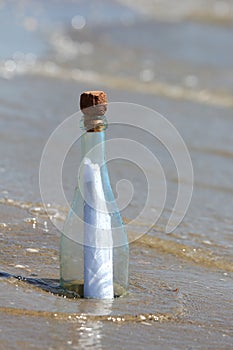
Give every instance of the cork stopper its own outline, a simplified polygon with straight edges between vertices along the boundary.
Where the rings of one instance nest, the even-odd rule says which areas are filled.
[[[84,114],[85,115],[93,115],[97,116],[104,115],[107,109],[107,96],[105,92],[101,91],[86,91],[81,94],[80,99],[80,108]]]
[[[105,92],[101,91],[86,91],[81,94],[80,99],[80,108],[82,111],[84,115],[84,126],[88,132],[101,131],[106,128],[105,123],[103,117],[107,109],[107,96]]]

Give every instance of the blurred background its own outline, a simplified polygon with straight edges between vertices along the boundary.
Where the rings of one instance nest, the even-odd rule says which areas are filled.
[[[164,211],[160,219],[143,239],[131,248],[130,296],[122,301],[115,301],[110,309],[111,314],[164,312],[176,316],[177,312],[193,323],[160,324],[156,327],[128,323],[126,327],[118,326],[120,337],[116,336],[115,324],[102,324],[91,336],[80,329],[66,329],[69,338],[62,338],[65,322],[49,321],[55,337],[48,336],[43,320],[35,316],[32,329],[24,328],[16,316],[12,318],[7,307],[15,306],[41,310],[80,312],[80,304],[33,289],[25,295],[27,288],[23,285],[18,293],[14,283],[2,282],[4,299],[1,307],[6,307],[3,344],[8,348],[19,341],[18,347],[31,346],[36,340],[41,348],[64,346],[87,346],[90,339],[101,348],[108,348],[114,341],[121,348],[136,348],[144,338],[146,348],[160,348],[161,344],[167,349],[190,349],[201,344],[203,348],[232,348],[232,317],[233,189],[232,185],[233,161],[233,0],[49,0],[0,1],[0,222],[2,249],[1,261],[2,271],[36,277],[59,278],[58,245],[59,234],[49,221],[41,203],[38,174],[41,155],[45,144],[53,130],[68,116],[79,110],[79,94],[86,90],[102,89],[108,93],[110,102],[131,102],[152,108],[166,117],[180,132],[191,154],[195,178],[193,197],[187,214],[180,226],[170,235],[165,234],[165,227],[177,195],[177,176],[174,164],[162,145],[147,137],[130,132],[131,136],[144,142],[145,146],[153,150],[160,161],[166,176],[168,195]],[[145,180],[131,165],[121,161],[109,165],[113,184],[127,175],[134,185],[135,193],[132,202],[124,213],[127,220],[143,208]],[[76,180],[79,147],[77,143],[71,150],[66,160],[63,174],[65,191],[71,200]],[[50,214],[59,216],[58,208],[51,208]],[[25,324],[31,325],[31,321],[25,317]],[[177,289],[180,293],[169,293]]]
[[[4,179],[2,190],[13,190],[26,199],[38,200],[38,159],[45,141],[54,128],[67,116],[78,110],[78,96],[82,90],[95,88],[107,90],[111,101],[121,101],[134,102],[153,108],[165,116],[178,128],[190,150],[194,150],[193,161],[196,156],[196,150],[200,147],[206,151],[228,154],[232,151],[231,135],[229,126],[224,124],[223,119],[228,119],[232,115],[233,101],[232,97],[233,85],[233,48],[232,44],[233,24],[233,1],[208,0],[188,1],[177,0],[172,3],[166,0],[124,1],[109,0],[31,1],[0,1],[1,26],[0,37],[0,84],[1,141],[2,175]],[[223,178],[218,173],[216,178],[208,175],[218,169],[209,169],[206,173],[205,182],[215,182],[231,186],[231,178]],[[28,183],[28,188],[19,185],[20,181]],[[14,182],[9,174],[9,166],[13,174]]]

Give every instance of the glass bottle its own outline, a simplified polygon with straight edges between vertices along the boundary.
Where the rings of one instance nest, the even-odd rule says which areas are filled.
[[[113,281],[112,286],[114,296],[121,296],[127,291],[128,285],[128,269],[129,251],[127,235],[123,222],[114,197],[110,182],[107,166],[105,160],[105,131],[107,127],[106,117],[104,116],[107,106],[107,98],[105,93],[101,91],[90,91],[82,94],[80,100],[80,105],[83,115],[81,122],[81,127],[85,132],[82,136],[81,144],[82,152],[82,160],[79,171],[78,180],[71,207],[67,216],[61,236],[60,241],[60,283],[63,288],[75,291],[81,296],[97,298],[108,298],[111,278],[111,272]],[[88,174],[91,165],[96,172],[95,176],[99,175],[99,180],[93,179],[91,193],[89,193],[88,178],[93,174]],[[95,241],[105,240],[106,247],[93,247]],[[99,283],[98,278],[109,280],[102,285],[102,291],[91,291],[99,288]],[[87,279],[93,279],[93,275],[95,280],[92,285],[87,286]],[[103,259],[106,264],[101,266]],[[92,202],[96,197],[94,206]],[[102,274],[98,273],[102,269]],[[88,278],[88,273],[92,274]]]

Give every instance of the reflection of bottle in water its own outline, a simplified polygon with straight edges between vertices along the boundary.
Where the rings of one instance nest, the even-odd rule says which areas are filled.
[[[77,333],[78,343],[78,349],[85,349],[85,350],[89,348],[92,349],[102,349],[102,331],[103,323],[99,321],[100,322],[86,320],[80,327],[81,328],[77,328],[78,334]]]
[[[79,329],[77,329],[79,333],[77,339],[78,337],[78,348],[83,349],[91,348],[98,349],[102,349],[102,344],[103,330],[102,332],[103,322],[98,317],[104,315],[110,315],[112,311],[112,306],[113,300],[97,300],[99,301],[91,300],[85,300],[80,306],[80,311],[85,315],[82,323]],[[94,321],[88,318],[92,316],[95,315],[96,317]]]
[[[83,93],[81,96],[80,105],[84,115],[82,121],[82,127],[86,131],[82,137],[82,149],[83,161],[80,167],[79,182],[76,188],[71,208],[68,214],[60,242],[60,267],[61,285],[66,288],[74,290],[83,296],[83,285],[85,292],[85,296],[93,298],[110,298],[112,294],[112,280],[113,282],[114,295],[120,295],[124,294],[128,286],[128,256],[129,258],[127,235],[118,209],[113,194],[110,183],[107,167],[105,161],[105,131],[107,124],[104,114],[106,110],[107,99],[105,93],[97,91]]]

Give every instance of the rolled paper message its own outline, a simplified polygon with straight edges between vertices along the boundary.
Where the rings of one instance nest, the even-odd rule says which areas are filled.
[[[114,297],[113,280],[113,244],[111,226],[111,218],[107,210],[107,207],[105,201],[100,169],[99,165],[91,162],[90,158],[85,158],[84,161],[84,297],[88,298],[105,299],[111,299]]]

